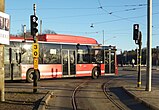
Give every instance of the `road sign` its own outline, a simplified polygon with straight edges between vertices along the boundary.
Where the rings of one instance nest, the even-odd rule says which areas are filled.
[[[34,69],[38,69],[38,58],[34,58]]]
[[[0,44],[4,44],[9,45],[10,44],[9,40],[10,38],[10,34],[9,36],[10,32],[10,15],[6,14],[7,13],[0,12]],[[1,1],[0,3],[1,5]]]
[[[35,58],[39,57],[39,44],[37,43],[33,43],[32,48],[32,53],[33,57],[37,57]]]

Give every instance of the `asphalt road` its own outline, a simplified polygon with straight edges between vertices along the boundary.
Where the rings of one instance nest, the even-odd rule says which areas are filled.
[[[89,77],[77,78],[70,78],[58,79],[46,80],[42,80],[38,82],[38,91],[52,91],[54,92],[54,96],[49,100],[49,103],[47,107],[46,105],[46,110],[54,110],[52,109],[61,110],[71,110],[73,109],[72,102],[73,94],[76,88],[78,87],[74,96],[76,105],[76,109],[85,110],[85,109],[90,110],[118,110],[122,108],[117,107],[109,98],[111,97],[114,101],[124,109],[127,110],[139,110],[144,109],[144,110],[148,109],[147,107],[136,101],[125,93],[125,91],[123,91],[121,87],[126,84],[133,83],[133,84],[137,84],[137,72],[135,71],[121,71],[120,69],[118,76],[111,76],[113,77],[108,76],[100,77],[99,79],[93,80]],[[6,87],[7,87],[20,88],[18,89],[24,88],[30,90],[32,90],[32,84],[30,83],[16,82],[14,83],[6,83]],[[142,71],[142,85],[146,84],[145,83],[146,77],[146,71]],[[151,79],[159,78],[159,76],[158,71],[153,71],[152,74],[153,78]],[[157,86],[159,85],[159,81],[157,80],[152,80],[153,85]],[[103,91],[103,85],[106,84],[106,87],[107,97]]]
[[[58,110],[68,109],[69,110],[73,109],[72,104],[72,95],[74,91],[77,86],[81,85],[78,89],[75,96],[77,98],[75,99],[77,108],[75,109],[90,110],[110,110],[108,109],[115,110],[123,109],[126,110],[142,110],[140,109],[148,110],[148,108],[144,105],[140,103],[135,101],[132,97],[128,96],[125,91],[123,91],[121,87],[129,82],[130,83],[136,83],[137,79],[137,76],[135,71],[127,72],[123,71],[119,71],[119,76],[115,76],[111,77],[110,76],[100,77],[99,79],[93,80],[89,78],[78,78],[66,79],[62,79],[54,81],[54,85],[52,84],[52,86],[45,88],[51,90],[54,92],[54,97],[50,99],[49,104],[46,108],[49,110],[55,109]],[[102,87],[105,83],[108,84],[106,92],[107,91],[108,93],[108,97],[104,94]],[[118,107],[108,98],[109,97],[121,106],[121,108]],[[43,84],[47,85],[52,83],[47,81],[46,81],[47,84],[43,83]],[[82,83],[86,81],[88,82],[84,83]]]

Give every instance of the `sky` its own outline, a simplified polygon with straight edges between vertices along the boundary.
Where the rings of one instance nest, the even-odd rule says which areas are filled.
[[[142,39],[142,48],[147,47],[147,0],[24,0],[26,1],[20,0],[14,0],[14,2],[10,0],[5,0],[5,12],[11,16],[11,29],[10,34],[17,34],[22,33],[22,25],[26,25],[28,31],[30,29],[30,17],[33,13],[33,4],[36,4],[36,13],[38,17],[39,24],[42,19],[42,30],[52,30],[59,34],[66,34],[71,35],[84,36],[96,39],[98,43],[103,44],[103,37],[104,39],[104,45],[112,45],[116,46],[118,50],[133,50],[138,47],[133,40],[133,24],[140,24],[140,30],[142,33],[143,38]],[[153,0],[153,12],[152,16],[153,20],[153,26],[152,47],[154,48],[159,45],[159,0]],[[41,29],[39,25],[39,30]]]

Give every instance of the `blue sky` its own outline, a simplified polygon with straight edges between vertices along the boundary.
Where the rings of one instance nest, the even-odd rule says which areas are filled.
[[[147,0],[25,0],[27,1],[19,0],[15,0],[14,2],[9,0],[4,0],[6,1],[5,8],[5,12],[11,16],[11,34],[17,34],[22,32],[22,25],[26,25],[28,31],[30,28],[30,17],[33,13],[33,4],[35,3],[37,6],[37,15],[39,19],[43,21],[42,28],[43,31],[48,29],[53,30],[57,33],[61,34],[80,35],[90,37],[96,39],[99,43],[103,44],[103,29],[104,31],[104,35],[105,45],[113,45],[117,46],[117,49],[128,50],[136,49],[137,45],[133,42],[132,33],[133,24],[137,23],[140,24],[140,30],[142,31],[143,37],[142,41],[144,42],[142,47],[146,47],[147,39]],[[153,26],[152,47],[159,46],[159,0],[153,0]],[[93,28],[89,27],[93,24]]]

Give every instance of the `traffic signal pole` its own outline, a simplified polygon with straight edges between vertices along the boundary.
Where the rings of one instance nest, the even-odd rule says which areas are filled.
[[[142,41],[141,43],[142,39],[141,41],[142,38],[142,35],[140,31],[139,33],[140,33],[139,42],[138,46],[139,44],[139,48],[138,61],[138,80],[137,87],[141,87],[141,57],[142,59],[141,52]]]
[[[32,50],[33,48],[32,52],[33,50],[33,61],[34,67],[33,82],[33,93],[36,93],[37,91],[37,83],[38,79],[37,75],[39,74],[38,71],[38,64],[39,50],[39,46],[37,42],[37,38],[36,38],[38,31],[37,27],[38,25],[37,21],[38,19],[36,16],[36,5],[35,4],[33,5],[34,15],[31,15],[30,19],[31,17],[31,33],[33,37],[33,40],[34,42],[32,46],[33,46]]]
[[[137,83],[137,87],[141,87],[141,56],[142,58],[141,53],[142,39],[142,34],[140,30],[139,29],[139,24],[134,24],[133,27],[133,40],[135,40],[135,42],[138,46],[139,44],[139,51],[137,59],[138,60],[137,64],[138,62],[138,76]]]

